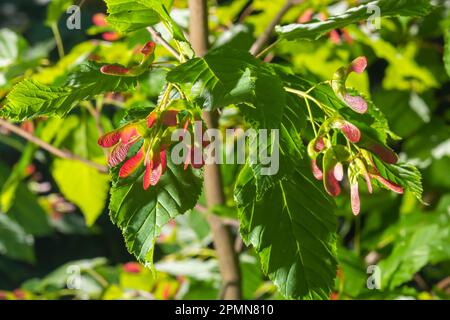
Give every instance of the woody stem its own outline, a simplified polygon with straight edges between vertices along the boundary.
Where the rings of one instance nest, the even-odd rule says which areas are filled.
[[[98,170],[100,172],[105,173],[109,172],[107,167],[92,161],[71,153],[70,151],[61,150],[42,140],[34,136],[28,132],[3,119],[0,119],[0,126],[5,128],[27,140],[37,145],[43,149],[56,156],[62,158],[81,162]]]
[[[172,54],[175,58],[181,62],[182,60],[181,56],[180,55],[177,51],[177,50],[172,47],[164,38],[162,38],[161,34],[158,32],[152,27],[147,27],[147,31],[151,34],[152,37],[155,42],[161,45]]]
[[[211,213],[211,209],[215,206],[225,204],[225,197],[223,189],[220,167],[216,164],[205,165],[204,182],[204,188],[209,212],[208,217],[208,221],[210,225],[222,280],[221,298],[226,299],[232,299],[236,300],[241,298],[241,281],[238,256],[234,250],[234,243],[230,227],[223,222],[221,218]],[[203,56],[208,51],[208,21],[207,0],[189,0],[190,22],[190,41],[197,56]],[[203,117],[209,128],[213,128],[217,127],[217,113],[204,112]]]

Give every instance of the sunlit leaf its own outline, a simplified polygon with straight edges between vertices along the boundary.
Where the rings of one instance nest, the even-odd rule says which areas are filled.
[[[280,182],[267,191],[259,201],[255,197],[255,181],[252,171],[247,167],[240,173],[235,192],[235,197],[240,209],[239,217],[241,222],[240,231],[246,244],[254,246],[260,257],[263,270],[276,285],[282,295],[289,298],[316,299],[328,299],[336,273],[335,248],[335,240],[336,218],[334,214],[334,205],[324,193],[321,186],[314,179],[309,171],[309,167],[297,167],[292,176]]]
[[[324,21],[301,24],[292,24],[284,26],[278,26],[276,30],[280,37],[289,40],[314,40],[319,38],[328,32],[335,29],[341,28],[354,23],[370,18],[373,14],[373,8],[376,8],[382,17],[399,16],[422,16],[428,14],[432,8],[429,0],[378,0],[356,7],[352,8],[340,15],[331,17]]]
[[[169,157],[166,171],[156,186],[152,186],[147,190],[143,190],[143,177],[144,173],[142,168],[135,174],[125,179],[118,178],[115,169],[113,186],[111,190],[111,198],[109,206],[111,219],[122,231],[128,250],[141,262],[152,265],[154,245],[162,227],[171,219],[186,212],[194,207],[201,192],[202,184],[201,171],[192,169],[184,170],[181,165],[177,166],[172,163]]]

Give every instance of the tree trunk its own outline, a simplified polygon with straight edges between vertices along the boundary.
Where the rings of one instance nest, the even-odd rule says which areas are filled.
[[[222,205],[226,202],[223,190],[220,168],[216,163],[211,165],[205,165],[204,180],[204,187],[207,204],[210,212],[208,215],[208,221],[210,225],[222,279],[222,287],[221,298],[228,300],[235,300],[241,298],[241,285],[239,263],[238,258],[234,249],[234,243],[229,226],[224,224],[221,218],[211,213],[211,209],[216,205]],[[190,20],[190,41],[197,56],[202,56],[208,51],[208,14],[206,0],[189,0]],[[217,128],[217,112],[204,112],[203,116],[208,128]]]

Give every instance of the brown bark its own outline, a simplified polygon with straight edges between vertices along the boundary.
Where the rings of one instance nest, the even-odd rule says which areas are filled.
[[[228,300],[235,300],[241,298],[241,285],[239,263],[237,255],[234,249],[234,242],[229,225],[225,224],[221,218],[209,212],[208,219],[212,233],[222,279],[222,285],[221,298]],[[208,14],[206,0],[189,0],[190,19],[190,41],[197,56],[202,56],[208,51]],[[206,199],[209,211],[216,205],[221,205],[225,203],[220,167],[217,164],[205,165],[204,180],[204,187]],[[203,117],[208,127],[213,128],[217,127],[217,113],[204,112]]]

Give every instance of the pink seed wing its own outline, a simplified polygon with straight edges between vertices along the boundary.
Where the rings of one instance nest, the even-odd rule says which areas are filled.
[[[183,126],[184,131],[187,131],[188,129],[188,127],[190,123],[189,119],[187,120],[186,120]]]
[[[146,170],[144,174],[144,190],[146,190],[151,186],[155,186],[159,181],[163,173],[163,165],[161,161],[160,155],[158,155],[153,158],[146,167]],[[164,157],[164,162],[165,160],[165,155]]]
[[[329,170],[329,171],[325,173],[325,177],[324,181],[325,189],[329,195],[335,197],[339,195],[341,191],[340,185],[334,175],[334,170]]]
[[[119,39],[120,37],[120,35],[116,32],[106,32],[102,34],[102,38],[107,41],[114,41]]]
[[[116,166],[122,162],[126,157],[129,149],[129,145],[119,144],[114,147],[109,156],[108,160],[108,164],[112,167]]]
[[[323,137],[318,137],[315,142],[314,146],[314,150],[317,152],[319,152],[323,150],[325,146],[324,142]]]
[[[303,14],[299,17],[298,22],[302,24],[305,23],[306,23],[312,20],[312,17],[314,13],[313,9],[309,8],[305,10]]]
[[[345,29],[341,29],[343,38],[344,38],[345,42],[349,44],[353,44],[354,40],[350,33]]]
[[[106,18],[105,14],[101,13],[95,13],[92,18],[92,22],[97,26],[106,26],[107,24]]]
[[[145,170],[143,180],[143,186],[144,190],[147,190],[149,187],[151,183],[150,180],[151,180],[152,168],[150,164],[151,163],[147,164]]]
[[[314,177],[318,180],[322,180],[323,178],[323,173],[320,168],[319,168],[315,159],[313,160],[311,160],[311,169]]]
[[[364,56],[363,56],[356,58],[351,64],[351,70],[354,72],[359,73],[357,74],[363,73],[367,66],[368,62],[366,57]]]
[[[98,140],[98,144],[103,147],[106,148],[112,147],[118,143],[120,138],[120,132],[117,130],[107,133],[99,138]]]
[[[189,148],[186,155],[184,156],[186,156],[184,166],[184,170],[187,170],[188,167],[191,162],[191,156],[192,150],[193,149]]]
[[[142,53],[146,56],[147,56],[153,53],[156,45],[154,42],[150,41],[151,42],[147,42],[145,46],[142,48],[141,53]]]
[[[331,41],[336,44],[340,44],[341,41],[339,33],[335,30],[332,30],[329,35]]]
[[[162,175],[162,165],[160,162],[157,167],[152,170],[150,177],[150,184],[151,186],[155,186],[159,181]]]
[[[160,160],[162,168],[162,173],[163,175],[167,167],[167,158],[166,151],[165,149],[161,151],[160,152]]]
[[[367,171],[364,175],[365,180],[367,185],[368,191],[371,194],[373,191],[373,189],[371,181],[371,177],[369,173]]]
[[[344,172],[342,163],[337,163],[334,168],[333,172],[334,176],[335,177],[337,181],[342,181],[344,176]]]
[[[156,121],[156,114],[155,112],[151,112],[147,119],[147,127],[150,128],[153,126]]]
[[[119,172],[119,177],[122,178],[128,177],[130,175],[140,166],[144,158],[144,152],[143,148],[141,148],[136,155],[135,155],[126,161],[122,166]]]
[[[356,183],[352,184],[351,185],[351,203],[352,211],[354,215],[358,215],[360,212],[360,207],[359,188],[357,181]]]
[[[133,125],[129,125],[125,127],[124,127],[121,132],[121,141],[123,144],[127,144],[131,142],[132,139],[138,136],[139,136],[139,134],[136,128],[137,127],[131,126]]]
[[[360,96],[354,96],[347,94],[345,94],[344,99],[345,101],[352,110],[358,113],[363,114],[367,112],[368,106],[366,100]]]
[[[361,138],[361,133],[359,129],[354,125],[349,122],[345,121],[341,126],[340,128],[344,135],[348,138],[350,142],[355,143],[359,142]]]
[[[374,153],[382,160],[389,164],[395,164],[398,162],[398,158],[397,154],[388,148],[380,144],[376,143],[375,143],[368,147],[368,149]]]
[[[384,178],[379,175],[374,175],[372,176],[385,186],[392,191],[399,194],[403,194],[404,190],[403,187],[400,186]]]
[[[128,73],[129,71],[129,69],[119,65],[105,65],[100,68],[101,73],[109,75],[123,75]]]

